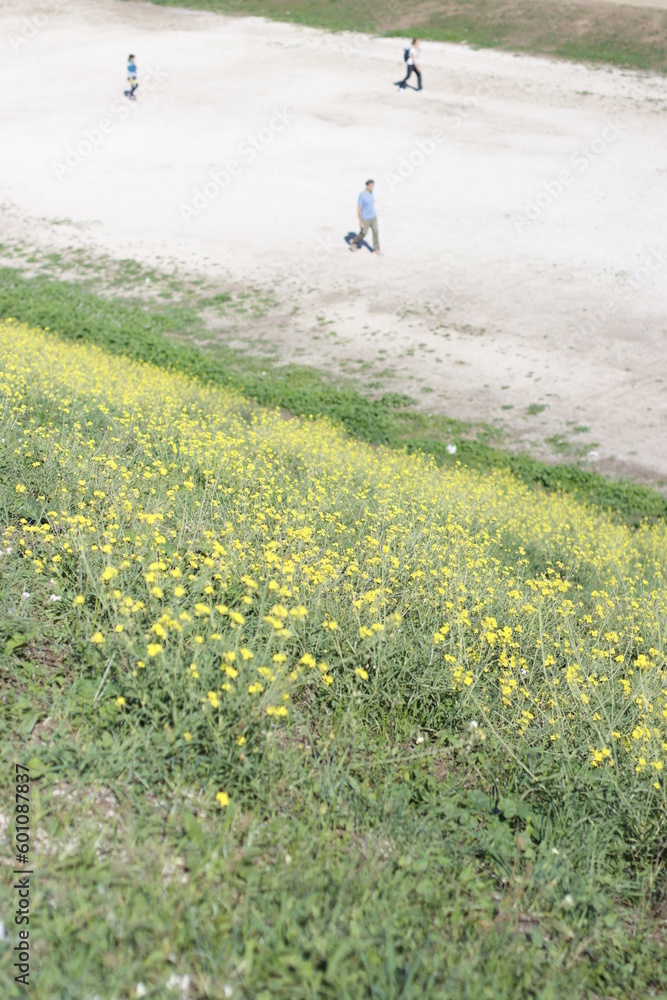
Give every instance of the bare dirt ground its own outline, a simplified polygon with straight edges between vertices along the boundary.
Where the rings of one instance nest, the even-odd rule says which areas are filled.
[[[667,10],[667,0],[587,0],[587,2],[604,3],[609,3],[621,6],[627,6],[663,10]]]
[[[325,32],[249,18],[232,18],[115,0],[6,0],[0,4],[0,92],[13,98],[3,108],[2,234],[47,248],[84,247],[166,266],[173,261],[220,281],[267,287],[282,303],[272,336],[284,360],[301,360],[333,372],[358,371],[370,389],[409,391],[423,405],[465,419],[496,423],[516,448],[586,455],[590,467],[656,481],[667,479],[667,151],[667,82],[661,77],[437,43],[423,44],[424,95],[392,86],[403,72],[402,40]],[[374,176],[383,256],[349,252],[344,236],[356,227],[356,196],[367,177]],[[123,97],[125,59],[130,49],[138,55],[142,99],[132,106]]]

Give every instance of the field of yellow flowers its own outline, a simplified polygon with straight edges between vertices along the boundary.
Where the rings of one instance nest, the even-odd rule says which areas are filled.
[[[280,754],[309,753],[303,727],[307,716],[344,758],[337,731],[392,746],[387,755],[427,754],[444,732],[471,768],[468,798],[511,831],[511,855],[532,868],[549,853],[551,862],[566,847],[589,846],[581,863],[590,874],[626,885],[625,898],[658,899],[664,888],[665,763],[667,759],[667,530],[664,522],[633,529],[571,497],[540,493],[504,474],[438,469],[430,460],[357,443],[324,419],[287,419],[228,392],[9,320],[0,324],[1,570],[22,584],[10,600],[5,653],[20,652],[21,620],[38,623],[25,648],[53,634],[74,673],[65,684],[89,692],[86,711],[110,747],[115,738],[132,739],[138,759],[160,758],[160,794],[186,772],[213,820],[227,826],[251,807],[269,758],[279,783]],[[303,988],[295,971],[288,986],[266,996],[372,995]],[[375,996],[450,996],[414,978],[415,993],[389,986]],[[351,781],[354,794],[373,796],[371,766]],[[261,992],[216,992],[210,984],[191,996],[259,996]],[[317,806],[322,822],[335,806],[335,796]],[[296,779],[281,791],[287,803],[295,796]],[[410,785],[409,762],[396,779]]]

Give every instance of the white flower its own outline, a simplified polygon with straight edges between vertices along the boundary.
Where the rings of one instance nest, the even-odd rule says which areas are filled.
[[[49,602],[56,602],[61,601],[62,598],[58,595],[54,594],[51,594],[49,598],[48,597]]]
[[[148,991],[144,983],[139,981],[136,986],[136,996],[141,998],[146,996]]]
[[[417,737],[416,742],[418,744],[420,744],[424,742],[424,738],[423,735],[421,735]]]
[[[469,728],[474,730],[478,728],[478,722],[475,720],[471,720],[470,725],[469,723]]]
[[[449,454],[452,455],[456,454],[457,450],[457,446],[454,444],[448,444],[446,449]]]
[[[182,1000],[185,1000],[189,991],[191,977],[187,974],[182,975],[172,974],[166,982],[166,989],[174,991],[178,991]]]
[[[30,593],[26,591],[23,591],[21,598],[22,601],[28,600],[30,597]]]

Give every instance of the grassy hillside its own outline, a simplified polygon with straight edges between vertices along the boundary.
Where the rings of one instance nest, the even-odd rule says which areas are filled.
[[[505,469],[541,490],[569,492],[632,523],[667,517],[667,497],[652,489],[626,480],[610,480],[574,464],[547,464],[522,453],[512,454],[498,446],[497,433],[483,426],[476,427],[446,416],[415,410],[414,401],[404,394],[389,393],[374,397],[359,391],[353,382],[329,379],[313,369],[296,365],[279,365],[265,357],[256,357],[218,344],[202,347],[194,341],[206,337],[200,313],[214,301],[205,292],[186,296],[180,304],[159,303],[132,296],[102,294],[89,283],[69,282],[46,276],[26,277],[17,267],[0,268],[0,317],[13,316],[29,323],[53,328],[68,339],[96,344],[113,353],[192,375],[208,384],[236,389],[263,405],[278,406],[296,415],[328,416],[354,436],[368,442],[432,455],[438,464],[453,467],[459,462],[476,469]],[[219,309],[245,308],[227,294],[213,304]],[[457,446],[455,456],[446,449],[452,442]],[[142,285],[144,276],[140,270],[138,281]]]
[[[466,43],[472,46],[501,48],[510,51],[535,53],[582,61],[663,72],[667,71],[667,11],[583,0],[533,0],[529,5],[516,0],[495,3],[490,0],[443,0],[436,4],[423,0],[387,0],[378,4],[369,0],[290,0],[289,5],[283,0],[152,0],[162,6],[183,6],[228,14],[249,14],[337,31],[344,30],[409,38],[416,35],[423,39]]]
[[[35,871],[31,944],[35,997],[527,997],[667,995],[664,855],[667,668],[665,659],[667,528],[663,523],[632,528],[572,496],[542,493],[503,470],[485,473],[351,440],[325,418],[288,419],[230,388],[9,320],[0,326],[0,459],[2,694],[4,802],[13,797],[15,762],[30,776],[30,862]],[[0,943],[0,973],[14,998],[11,949],[16,928],[7,921],[9,941]],[[5,845],[13,852],[15,814],[10,815]],[[5,880],[3,913],[16,906]]]

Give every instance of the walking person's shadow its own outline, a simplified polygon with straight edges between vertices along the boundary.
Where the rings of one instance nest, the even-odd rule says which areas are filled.
[[[345,235],[344,240],[350,248],[352,240],[357,236],[357,232],[351,231]],[[364,247],[372,253],[374,253],[373,247],[364,239],[358,245],[359,248]]]

